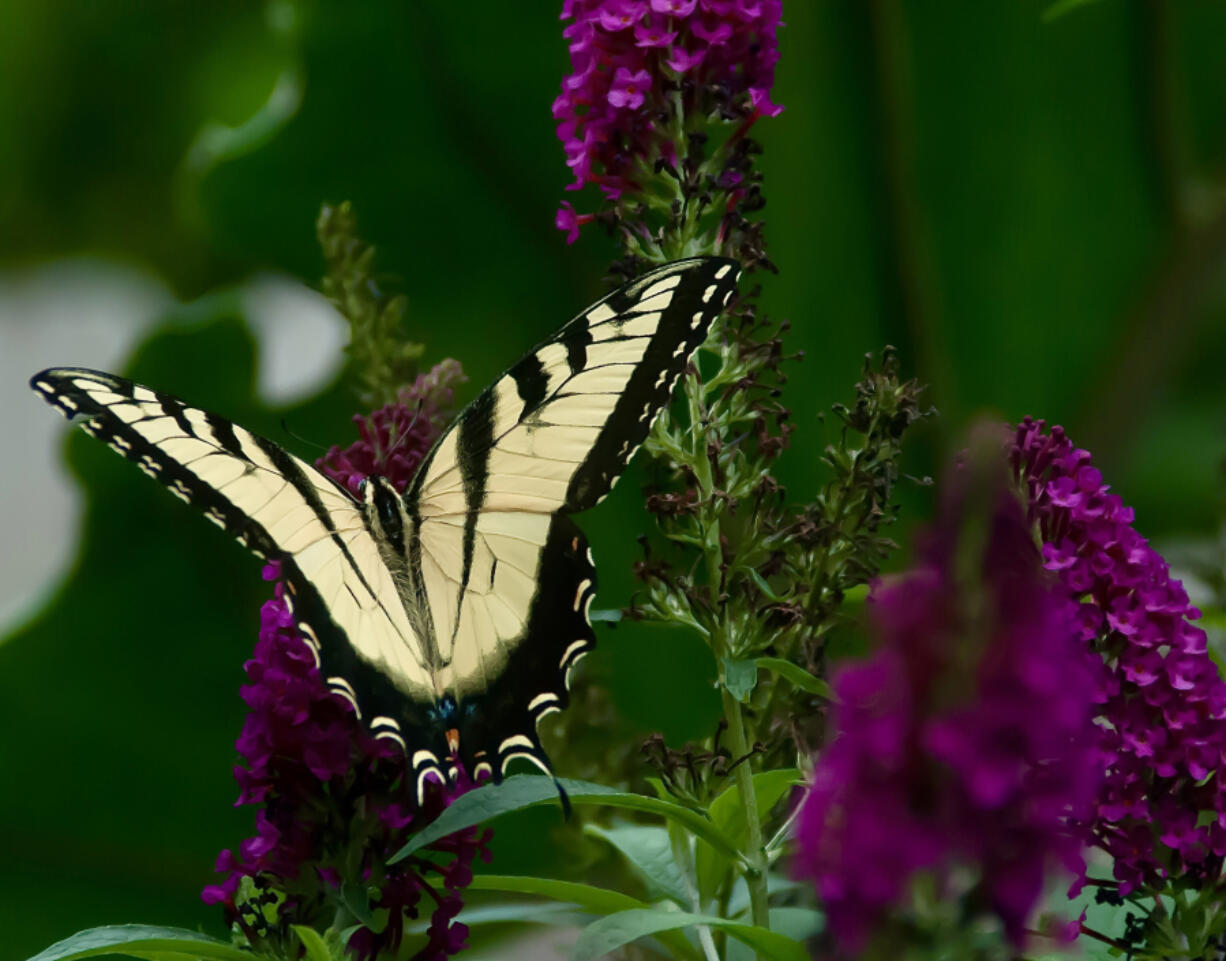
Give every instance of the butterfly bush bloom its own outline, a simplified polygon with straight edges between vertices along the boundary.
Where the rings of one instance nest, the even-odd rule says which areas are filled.
[[[948,504],[922,552],[918,569],[874,588],[868,610],[879,648],[869,660],[841,668],[834,675],[833,740],[817,760],[813,784],[799,813],[797,871],[814,880],[840,947],[855,951],[892,906],[906,904],[914,875],[929,870],[948,883],[956,866],[973,866],[986,899],[1015,943],[1040,896],[1045,872],[1054,865],[1080,869],[1080,842],[1068,819],[1086,813],[1098,782],[1090,717],[1096,662],[1078,641],[1074,605],[1045,577],[1018,499],[998,488],[995,507],[981,516],[982,553],[968,557],[977,529],[963,504]]]
[[[317,466],[357,497],[361,497],[359,486],[368,475],[377,474],[388,478],[401,493],[450,418],[454,401],[454,389],[466,380],[459,362],[449,358],[434,366],[428,373],[418,376],[415,382],[400,391],[397,400],[367,415],[355,415],[353,419],[361,438],[342,450],[339,446],[331,447]]]
[[[1076,448],[1062,429],[1028,418],[1016,427],[1011,453],[1013,468],[1029,499],[1029,513],[1042,538],[1044,563],[1078,601],[1077,620],[1080,637],[1102,655],[1106,670],[1097,694],[1101,750],[1106,760],[1106,775],[1089,828],[1092,840],[1114,857],[1114,872],[1122,895],[1169,878],[1218,878],[1226,855],[1226,787],[1220,776],[1226,744],[1226,687],[1208,653],[1205,632],[1191,623],[1200,616],[1162,558],[1133,527],[1134,513],[1105,483],[1087,451]]]
[[[234,769],[240,792],[237,804],[258,804],[255,836],[220,854],[215,868],[225,880],[202,891],[205,903],[220,903],[253,944],[277,934],[276,925],[333,923],[345,884],[368,892],[370,914],[380,923],[360,923],[348,937],[347,948],[360,960],[400,950],[407,920],[429,915],[424,944],[411,957],[420,961],[448,958],[465,946],[467,927],[454,920],[462,907],[460,892],[471,881],[474,858],[489,859],[489,833],[470,828],[429,845],[430,857],[412,857],[392,865],[387,862],[415,830],[433,820],[450,801],[471,786],[462,776],[456,787],[428,790],[423,807],[418,805],[400,746],[371,737],[348,701],[329,690],[287,604],[279,563],[266,565],[264,579],[276,582],[274,597],[262,606],[259,640],[245,669],[249,683],[240,690],[249,712],[236,746],[245,764]],[[334,446],[320,462],[320,468],[356,493],[357,484],[369,473],[380,472],[403,488],[439,433],[451,403],[451,390],[461,377],[458,364],[448,360],[401,392],[400,402],[356,419],[363,438],[343,451]],[[239,893],[244,878],[284,896],[274,924],[261,923]]]
[[[691,180],[686,200],[706,194],[703,207],[733,210],[756,194],[748,184],[720,180],[721,172],[746,165],[746,152],[732,149],[759,116],[776,116],[783,110],[769,99],[778,55],[776,32],[780,22],[782,0],[565,0],[562,13],[572,68],[553,104],[553,114],[574,180],[567,189],[576,190],[595,183],[609,201],[618,202],[624,195],[634,204],[650,198],[662,166],[679,180]],[[716,168],[694,178],[706,135],[685,122],[694,116],[740,123],[717,156]],[[577,215],[567,203],[555,219],[571,243],[577,237],[578,226],[595,215]]]

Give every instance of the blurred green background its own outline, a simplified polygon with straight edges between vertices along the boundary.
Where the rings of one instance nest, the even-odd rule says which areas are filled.
[[[812,489],[825,436],[817,415],[850,394],[864,352],[896,344],[907,370],[930,382],[942,419],[912,444],[910,470],[933,473],[974,415],[1041,416],[1067,425],[1156,538],[1212,533],[1217,523],[1219,468],[1226,444],[1226,5],[1218,0],[1098,0],[1046,22],[1044,0],[787,0],[775,99],[788,109],[762,124],[769,249],[781,273],[761,278],[768,310],[793,321],[792,348],[805,351],[786,396],[800,426],[780,472],[797,497]],[[0,15],[0,352],[15,356],[40,321],[6,294],[56,261],[87,256],[169,289],[174,301],[122,370],[315,456],[284,429],[323,445],[349,442],[354,404],[332,377],[310,399],[270,406],[255,388],[259,354],[242,291],[249,278],[268,273],[313,285],[323,269],[312,227],[321,202],[350,199],[387,275],[409,296],[411,332],[428,343],[428,360],[458,357],[471,377],[465,400],[528,347],[598,296],[613,245],[593,230],[570,248],[551,222],[568,176],[548,108],[568,63],[555,5],[400,0],[188,3],[178,0],[2,1]],[[237,690],[267,592],[254,559],[82,434],[56,443],[85,503],[68,570],[31,596],[0,647],[0,927],[7,957],[21,958],[85,925],[132,920],[220,930],[220,912],[197,901],[217,852],[249,834],[252,812],[233,809],[233,742],[244,717]],[[603,634],[585,669],[611,687],[628,729],[665,732],[673,744],[708,734],[718,711],[706,648],[684,636],[627,624]],[[583,520],[602,570],[599,607],[621,607],[631,594],[642,475],[633,472],[611,500]],[[20,386],[33,369],[16,372],[2,419],[10,518],[38,499],[15,424],[54,417]],[[498,833],[494,871],[574,871],[540,843],[540,831],[560,830],[556,813],[542,811],[520,830]],[[3,534],[8,561],[19,564],[40,545]],[[78,305],[81,324],[108,310],[101,294]],[[909,517],[923,516],[926,493],[908,489]]]

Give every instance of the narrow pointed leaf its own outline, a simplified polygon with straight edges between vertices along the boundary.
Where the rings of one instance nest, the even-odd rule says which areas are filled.
[[[799,689],[833,702],[836,697],[826,681],[813,675],[799,666],[782,658],[770,657],[758,657],[753,663],[758,667],[769,671],[785,679]]]
[[[307,961],[333,961],[331,954],[322,936],[314,929],[306,925],[291,925],[293,930],[305,948]]]
[[[45,949],[28,961],[68,961],[72,959],[115,955],[153,961],[199,961],[252,961],[254,955],[227,942],[190,930],[146,925],[114,925],[83,930]]]
[[[724,930],[731,936],[751,946],[761,957],[774,961],[810,961],[809,953],[802,943],[767,929],[720,918],[682,912],[654,910],[634,910],[619,913],[597,920],[584,929],[571,955],[572,961],[594,961],[622,946],[644,937],[682,929],[696,925],[706,925]]]
[[[498,784],[475,789],[457,799],[433,822],[416,835],[390,859],[393,863],[409,856],[429,844],[456,831],[479,824],[511,811],[558,801],[558,791],[553,779],[534,775],[515,775]],[[629,809],[660,816],[679,822],[720,852],[735,858],[740,857],[735,845],[706,818],[696,812],[671,802],[616,790],[602,785],[576,780],[560,779],[559,783],[574,805],[597,805]]]
[[[539,895],[580,906],[592,912],[615,916],[638,910],[651,910],[649,905],[619,892],[582,883],[520,876],[476,875],[467,890],[497,891]],[[678,931],[664,931],[659,938],[678,958],[698,958],[696,949]]]
[[[602,838],[619,851],[641,877],[647,888],[648,898],[668,897],[684,909],[692,906],[680,868],[674,858],[667,829],[659,826],[622,824],[611,828],[604,828],[597,825],[585,825],[584,832]]]
[[[576,905],[594,913],[607,914],[650,906],[643,902],[620,892],[583,883],[525,876],[487,875],[475,875],[467,890],[510,892],[547,897],[555,901]]]
[[[740,848],[748,843],[748,835],[740,798],[740,788],[733,783],[711,803],[709,811],[713,824]],[[758,820],[762,822],[780,798],[793,786],[802,782],[799,770],[790,768],[756,773],[753,778]],[[697,878],[700,895],[705,903],[717,894],[731,866],[728,859],[705,844],[698,843],[696,853]]]

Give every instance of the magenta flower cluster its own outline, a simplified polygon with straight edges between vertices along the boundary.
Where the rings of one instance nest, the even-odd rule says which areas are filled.
[[[747,123],[760,115],[775,116],[783,109],[769,99],[778,55],[776,33],[781,14],[781,0],[564,0],[561,19],[573,21],[564,30],[572,66],[552,109],[574,179],[571,191],[595,182],[609,200],[642,187],[640,180],[657,160],[676,164],[676,132],[670,126],[670,90],[716,90],[719,109],[729,112],[742,100]],[[564,202],[556,221],[572,243],[581,224],[592,220]]]
[[[402,492],[450,417],[454,403],[454,389],[466,380],[459,362],[447,358],[400,391],[397,401],[366,415],[355,415],[353,419],[361,438],[345,448],[333,445],[316,465],[357,497],[361,497],[359,486],[366,477],[376,474],[386,477]]]
[[[967,583],[958,562],[968,545],[957,533],[965,522],[962,506],[947,505],[916,570],[874,589],[868,610],[879,646],[872,658],[834,673],[833,739],[817,760],[813,784],[799,813],[797,871],[815,882],[839,948],[854,953],[891,908],[908,902],[911,881],[924,870],[948,881],[954,868],[973,868],[984,896],[1016,943],[1041,893],[1045,873],[1056,864],[1079,872],[1081,844],[1068,818],[1087,813],[1098,783],[1091,715],[1097,660],[1078,642],[1073,605],[1048,583],[1018,499],[1000,490],[996,510],[983,516],[986,545],[975,583]]]
[[[1015,430],[1011,453],[1013,469],[1029,495],[1030,515],[1042,535],[1044,561],[1079,603],[1078,627],[1081,638],[1102,654],[1107,673],[1098,693],[1101,747],[1107,772],[1089,828],[1091,839],[1114,857],[1114,872],[1122,894],[1175,877],[1218,877],[1226,854],[1226,785],[1220,776],[1226,751],[1226,686],[1208,653],[1205,632],[1191,622],[1200,616],[1162,558],[1132,526],[1134,513],[1105,485],[1088,452],[1075,447],[1061,428],[1027,418]]]
[[[242,877],[249,876],[286,894],[281,917],[291,923],[331,922],[344,881],[379,890],[370,907],[387,911],[387,922],[377,931],[362,925],[349,937],[348,948],[360,960],[399,950],[406,920],[430,914],[425,944],[411,957],[420,961],[442,961],[464,947],[468,928],[454,920],[462,907],[460,892],[472,879],[471,865],[478,855],[487,860],[489,833],[471,829],[451,835],[429,847],[447,863],[419,856],[389,866],[386,861],[407,840],[409,831],[432,820],[456,794],[439,790],[429,793],[421,810],[406,783],[404,755],[397,746],[370,737],[347,701],[329,692],[286,603],[277,563],[265,567],[264,579],[277,581],[274,597],[262,606],[260,638],[245,668],[249,683],[240,690],[249,712],[236,746],[246,765],[234,768],[240,792],[237,804],[259,804],[255,836],[242,842],[237,851],[222,850],[215,869],[227,877],[202,891],[204,902],[224,904],[232,920],[245,923],[234,900]],[[255,941],[262,933],[254,930],[247,933]],[[346,868],[357,875],[341,876]]]

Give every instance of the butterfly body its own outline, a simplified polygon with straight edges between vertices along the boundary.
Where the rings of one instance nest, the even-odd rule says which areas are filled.
[[[450,777],[457,762],[471,774],[500,776],[516,756],[550,770],[535,730],[539,718],[567,706],[570,672],[595,643],[588,615],[597,575],[585,537],[570,516],[603,500],[647,432],[719,311],[735,291],[736,263],[718,258],[697,258],[658,267],[589,308],[511,367],[464,409],[427,455],[402,495],[387,478],[371,476],[360,485],[360,498],[279,446],[225,419],[114,375],[77,368],[53,368],[31,378],[32,387],[89,433],[106,443],[265,559],[279,562],[295,621],[331,690],[348,700],[372,733],[402,744],[420,792],[430,776]]]

